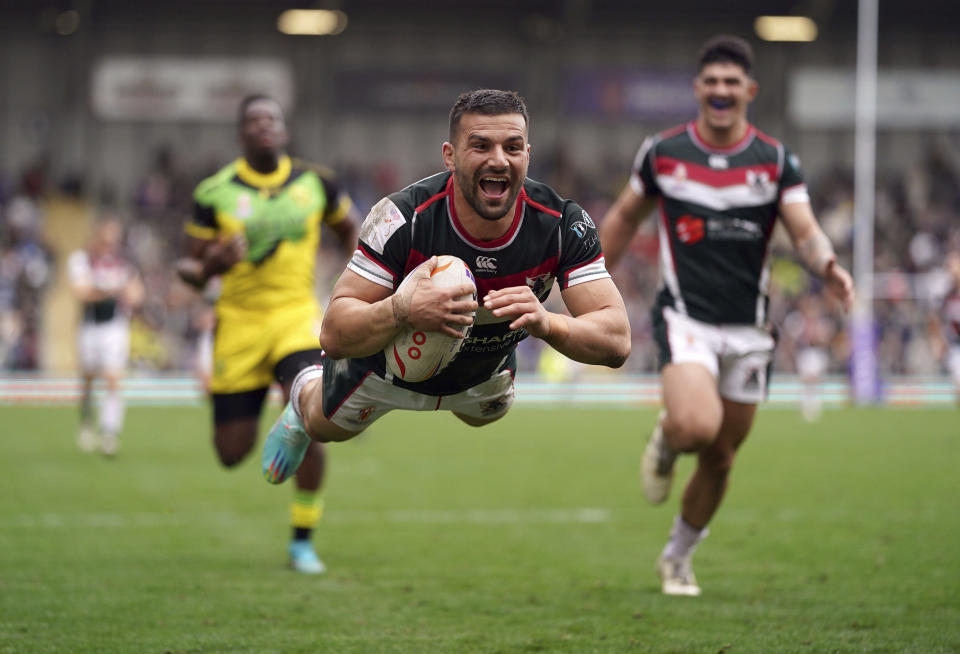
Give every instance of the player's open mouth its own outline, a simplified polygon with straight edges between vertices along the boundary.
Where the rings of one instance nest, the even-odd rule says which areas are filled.
[[[479,182],[479,186],[484,195],[493,198],[500,198],[504,196],[509,189],[509,179],[504,176],[483,176]]]
[[[734,101],[731,99],[726,99],[712,98],[707,102],[711,107],[715,109],[722,110],[730,108],[734,105]]]

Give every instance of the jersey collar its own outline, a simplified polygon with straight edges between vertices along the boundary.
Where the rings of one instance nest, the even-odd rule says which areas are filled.
[[[238,158],[236,165],[236,171],[239,178],[245,183],[255,187],[264,188],[272,188],[280,186],[288,179],[292,169],[292,163],[289,155],[283,155],[279,158],[277,169],[270,173],[260,173],[253,169],[244,158]]]
[[[709,154],[721,154],[730,156],[744,151],[751,143],[756,133],[756,129],[753,125],[748,123],[748,127],[743,137],[737,142],[731,146],[723,147],[712,146],[705,141],[699,132],[695,119],[687,125],[687,130],[693,143],[700,149]]]

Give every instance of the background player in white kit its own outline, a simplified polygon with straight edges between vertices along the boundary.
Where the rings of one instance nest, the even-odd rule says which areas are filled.
[[[821,296],[817,294],[808,294],[798,299],[796,309],[786,316],[783,323],[784,333],[789,334],[795,345],[794,356],[796,371],[802,385],[801,414],[807,422],[816,422],[820,417],[822,409],[821,385],[828,371],[831,357],[830,346],[837,333],[836,327]]]
[[[107,457],[116,454],[119,445],[118,436],[123,424],[124,404],[120,384],[126,370],[129,356],[129,315],[143,302],[144,288],[136,269],[121,254],[123,228],[118,218],[103,218],[96,224],[88,247],[72,252],[67,262],[68,274],[74,294],[81,304],[77,346],[78,357],[82,378],[82,387],[80,404],[81,426],[77,437],[79,448],[92,452],[98,445],[93,413],[93,387],[98,376],[106,383],[99,410],[99,448]]]

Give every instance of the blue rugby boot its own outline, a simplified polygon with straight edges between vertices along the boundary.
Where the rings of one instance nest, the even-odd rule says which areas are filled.
[[[325,571],[326,567],[317,554],[309,540],[292,540],[288,546],[289,560],[289,564],[292,569],[303,574],[319,574]]]
[[[294,410],[292,404],[288,402],[280,416],[270,430],[265,440],[262,455],[262,471],[265,479],[272,484],[280,484],[296,472],[304,458],[308,447],[311,441],[305,430],[302,420]]]

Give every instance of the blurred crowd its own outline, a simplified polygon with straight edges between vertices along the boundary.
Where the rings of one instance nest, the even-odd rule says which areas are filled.
[[[25,169],[17,179],[0,175],[0,367],[18,370],[36,369],[40,365],[42,305],[44,292],[51,283],[54,254],[44,241],[44,196],[47,185],[44,166],[39,164]]]
[[[77,178],[51,182],[42,161],[14,175],[0,176],[0,367],[11,371],[59,367],[42,356],[45,293],[65,275],[56,265],[70,253],[57,251],[45,241],[45,209],[52,194],[79,194],[96,213],[116,213],[126,222],[125,254],[138,266],[146,287],[146,301],[132,322],[131,365],[139,372],[189,372],[196,369],[199,334],[211,324],[209,302],[175,279],[171,264],[180,254],[183,222],[192,210],[192,190],[226,160],[188,169],[169,148],[160,147],[145,161],[142,178],[128,198],[117,192],[87,193]],[[950,282],[942,267],[946,252],[960,249],[960,167],[949,149],[931,146],[925,159],[907,169],[880,173],[877,190],[875,240],[876,300],[874,304],[882,374],[939,374],[944,363],[937,358],[929,325]],[[842,374],[847,370],[849,347],[842,313],[827,301],[818,283],[798,263],[782,229],[774,235],[770,315],[780,334],[774,370],[795,374],[802,350],[815,347],[828,353],[827,373]],[[648,313],[658,284],[656,221],[648,219],[640,229],[624,262],[612,273],[627,302],[633,330],[633,353],[626,367],[629,372],[655,372],[656,352]],[[535,157],[530,174],[579,202],[599,222],[626,180],[625,162],[612,160],[589,171],[577,167],[569,153],[559,151]],[[852,270],[853,228],[853,179],[851,171],[839,169],[807,175],[815,211],[845,266]],[[338,170],[343,184],[363,214],[381,197],[405,185],[388,161],[369,169],[343,162],[326,162]],[[323,304],[343,263],[332,247],[320,249],[317,290]],[[521,369],[531,371],[552,365],[532,338],[519,350]]]

